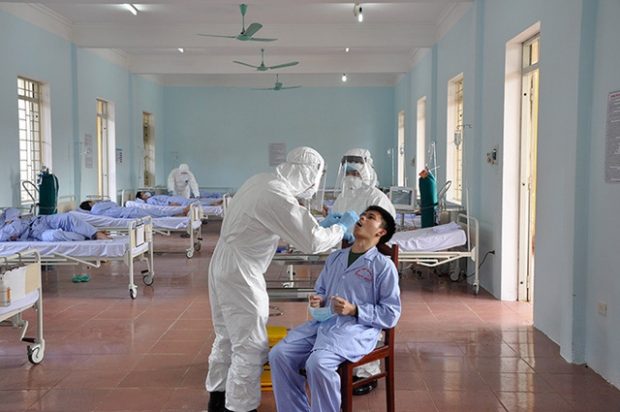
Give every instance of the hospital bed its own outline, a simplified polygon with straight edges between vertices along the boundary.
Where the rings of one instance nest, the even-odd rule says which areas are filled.
[[[174,233],[186,234],[190,244],[184,250],[186,256],[189,260],[193,257],[194,253],[200,251],[201,247],[201,232],[203,213],[199,204],[191,204],[187,216],[181,216],[161,217],[153,218],[154,231],[158,234],[169,237]],[[141,204],[144,206],[165,208],[170,206],[156,206]],[[139,204],[130,201],[126,203],[130,206]]]
[[[144,218],[152,222],[152,231],[163,236],[170,236],[174,233],[187,233],[189,242],[188,248],[182,249],[187,258],[192,258],[195,252],[201,250],[201,242],[199,234],[202,222],[198,208],[192,206],[188,216],[159,217],[155,218]],[[93,215],[84,211],[76,210],[70,212],[82,220],[102,230],[112,230],[116,231],[125,229],[130,223],[137,219],[119,218],[113,218],[105,216]]]
[[[396,232],[388,244],[399,246],[398,259],[400,263],[412,263],[432,268],[464,258],[470,259],[474,267],[474,276],[473,285],[475,294],[479,294],[479,246],[478,242],[479,236],[479,224],[477,219],[465,214],[458,214],[457,221],[443,225],[410,231]]]
[[[0,257],[0,281],[3,286],[1,290],[5,293],[5,297],[1,300],[4,304],[0,304],[0,322],[9,321],[13,327],[21,327],[21,334],[20,341],[28,344],[27,349],[28,360],[34,364],[38,364],[43,360],[45,349],[45,341],[43,337],[43,314],[41,280],[41,260],[38,251],[31,249],[25,251]],[[37,333],[35,338],[25,336],[30,323],[22,318],[22,313],[33,307],[37,312]],[[11,291],[7,294],[7,289]]]
[[[268,293],[271,298],[276,299],[307,299],[308,295],[314,292],[314,288],[316,279],[310,275],[306,276],[304,279],[300,279],[297,272],[295,271],[295,267],[304,266],[310,271],[312,270],[307,266],[316,265],[323,265],[330,254],[337,249],[333,249],[319,254],[310,254],[288,249],[279,250],[272,259],[273,263],[286,266],[286,277],[283,279],[266,279]]]
[[[200,187],[200,195],[199,199],[206,215],[211,219],[220,220],[224,217],[227,205],[233,195],[234,189],[230,187]]]
[[[101,229],[107,229],[123,231],[123,235],[115,236],[111,239],[103,240],[68,241],[56,242],[28,241],[0,242],[0,256],[7,256],[23,252],[30,249],[35,249],[39,254],[43,265],[78,265],[83,264],[90,267],[99,268],[105,261],[120,261],[125,263],[128,267],[129,282],[128,286],[130,297],[134,300],[137,296],[137,287],[134,282],[134,262],[136,258],[146,262],[147,268],[143,273],[143,280],[146,285],[151,285],[154,279],[153,254],[153,227],[150,217],[140,219],[133,219],[125,223],[124,228],[101,227]]]

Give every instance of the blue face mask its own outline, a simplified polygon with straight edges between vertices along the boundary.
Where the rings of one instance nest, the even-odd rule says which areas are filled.
[[[312,318],[318,322],[322,322],[326,321],[336,315],[332,312],[330,304],[329,306],[314,308],[309,306],[309,312]]]

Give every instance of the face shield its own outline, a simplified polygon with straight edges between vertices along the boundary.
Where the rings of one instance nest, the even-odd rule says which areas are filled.
[[[336,182],[335,189],[340,193],[352,192],[361,188],[370,186],[374,186],[375,178],[374,168],[372,167],[372,163],[368,161],[368,157],[359,155],[345,155],[341,160]]]

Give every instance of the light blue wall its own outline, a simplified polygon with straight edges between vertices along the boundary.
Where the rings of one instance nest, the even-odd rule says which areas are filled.
[[[620,386],[620,284],[620,256],[617,251],[620,240],[620,219],[618,214],[620,202],[620,185],[605,183],[604,177],[607,107],[607,99],[610,92],[620,90],[620,29],[617,23],[620,16],[620,3],[616,0],[600,0],[597,14],[595,10],[596,25],[594,35],[595,57],[594,61],[591,133],[585,135],[585,140],[591,142],[590,149],[584,162],[586,170],[580,169],[579,173],[586,172],[589,167],[589,179],[584,191],[577,195],[587,199],[589,205],[587,236],[580,234],[583,239],[583,246],[587,251],[588,261],[584,271],[587,275],[587,294],[585,313],[587,343],[586,350],[586,362],[617,386]],[[607,316],[603,317],[597,313],[597,302],[606,302],[608,306]]]
[[[618,274],[619,258],[615,250],[620,242],[620,220],[617,216],[620,193],[616,185],[606,184],[603,176],[606,104],[607,93],[620,89],[620,50],[618,45],[620,6],[616,0],[590,0],[526,0],[518,2],[502,2],[478,0],[472,9],[411,71],[411,105],[422,95],[428,92],[435,103],[428,106],[430,119],[430,141],[437,139],[441,181],[445,175],[446,85],[448,79],[462,71],[465,78],[465,123],[472,123],[465,136],[465,172],[470,188],[471,211],[481,222],[481,253],[494,249],[498,252],[482,268],[482,285],[497,297],[501,294],[501,223],[502,165],[492,166],[484,162],[485,153],[497,144],[501,156],[504,130],[504,88],[506,43],[537,22],[541,23],[540,103],[539,120],[538,173],[534,325],[560,344],[562,355],[570,361],[587,363],[616,385],[620,385],[620,306],[615,302],[620,290]],[[608,303],[608,316],[603,317],[596,312],[598,302]]]
[[[394,88],[306,88],[278,92],[268,91],[264,92],[238,88],[209,88],[165,87],[164,96],[165,165],[167,171],[181,163],[188,163],[201,186],[223,186],[238,187],[251,175],[268,169],[268,144],[274,142],[286,143],[288,149],[303,145],[312,146],[324,156],[328,167],[328,187],[334,184],[339,162],[343,152],[351,147],[362,147],[371,150],[382,185],[389,183],[390,173],[386,151],[394,140]]]
[[[0,184],[0,206],[19,205],[19,181],[17,103],[17,76],[24,76],[44,83],[50,90],[52,158],[52,172],[58,176],[60,185],[60,195],[75,195],[77,199],[97,191],[96,169],[84,169],[83,139],[86,132],[95,137],[96,98],[101,98],[115,104],[116,147],[123,149],[123,164],[117,166],[117,188],[135,187],[142,182],[143,159],[142,127],[142,111],[154,113],[157,146],[163,148],[163,87],[140,76],[130,74],[128,70],[87,50],[81,49],[61,38],[0,10],[0,53],[5,56],[12,56],[0,65],[0,134],[4,148],[0,153],[0,171],[5,178]],[[158,150],[157,155],[157,182],[164,184],[163,150]]]
[[[163,121],[164,121],[164,112],[163,87],[156,83],[138,75],[132,75],[133,127],[133,135],[136,136],[134,147],[135,151],[135,162],[139,163],[139,167],[133,167],[129,168],[136,174],[131,179],[137,183],[133,187],[142,186],[144,179],[144,166],[142,153],[144,149],[143,140],[142,117],[143,112],[151,113],[153,117],[152,133],[154,133],[156,150],[155,154],[156,182],[157,185],[165,185],[168,171],[163,167],[164,163],[164,153],[165,141]]]
[[[69,43],[62,39],[0,10],[0,54],[5,57],[0,65],[0,139],[2,146],[0,153],[0,173],[3,177],[0,182],[0,206],[19,205],[19,161],[17,95],[17,76],[24,76],[49,85],[51,107],[52,149],[52,170],[60,178],[60,195],[73,194],[73,152],[72,111],[73,107],[72,90],[71,49]]]
[[[409,83],[410,88],[409,92],[410,96],[411,114],[410,141],[411,143],[407,149],[408,159],[415,158],[418,139],[424,140],[426,151],[430,150],[432,116],[434,112],[433,82],[435,77],[433,67],[433,55],[432,50],[425,50],[423,55],[411,71]],[[422,97],[426,97],[426,126],[425,135],[421,137],[417,136],[417,102]],[[418,173],[423,167],[427,159],[423,161],[416,159],[416,167],[408,167],[407,171],[409,186],[417,186]]]
[[[584,338],[574,330],[574,300],[583,299],[583,290],[574,290],[574,272],[573,251],[575,212],[575,193],[577,126],[578,109],[577,102],[578,93],[581,10],[581,0],[548,0],[544,2],[529,0],[516,3],[486,1],[477,3],[477,7],[484,7],[482,15],[484,27],[483,45],[484,55],[483,95],[481,108],[483,117],[482,144],[483,151],[497,144],[502,152],[505,53],[507,42],[537,21],[541,22],[540,104],[539,117],[536,248],[534,321],[536,326],[561,345],[563,355],[569,360],[583,360],[582,356],[573,352]],[[490,235],[483,244],[482,251],[493,248],[499,252],[483,272],[486,280],[493,279],[491,291],[498,295],[500,281],[501,239],[500,197],[502,192],[501,164],[497,167],[486,165],[482,168],[480,186],[480,219],[489,224]]]
[[[395,149],[397,148],[398,124],[398,114],[404,110],[405,118],[405,173],[407,186],[415,186],[416,180],[410,180],[410,177],[414,172],[411,160],[415,155],[415,114],[412,108],[410,88],[411,90],[411,74],[407,73],[402,75],[395,88],[395,113],[394,122],[396,129],[393,145]],[[398,155],[395,150],[394,157],[393,185],[397,184],[397,161]]]
[[[122,188],[132,183],[132,170],[137,165],[132,161],[133,149],[131,131],[130,100],[131,88],[130,75],[128,71],[87,50],[77,49],[77,68],[78,98],[77,112],[78,118],[78,134],[80,143],[83,143],[85,134],[90,134],[95,140],[96,136],[96,99],[102,99],[114,105],[115,147],[123,150],[123,164],[116,164],[116,173],[118,188]],[[96,157],[94,167],[89,169],[84,168],[84,156],[82,152],[79,169],[75,172],[80,184],[76,190],[76,195],[81,199],[88,195],[97,194],[97,178]]]

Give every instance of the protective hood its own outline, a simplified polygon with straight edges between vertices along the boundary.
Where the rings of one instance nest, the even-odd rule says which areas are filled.
[[[367,149],[355,148],[345,152],[341,160],[336,183],[337,190],[342,191],[346,197],[350,192],[358,190],[362,188],[373,187],[377,186],[377,177],[373,165],[374,162],[370,153]],[[354,171],[358,173],[359,177],[349,175]]]
[[[293,196],[297,196],[303,193],[312,196],[318,189],[324,165],[324,161],[321,155],[315,150],[309,147],[299,147],[290,151],[287,155],[286,162],[279,165],[276,169],[276,175],[287,183]]]
[[[180,164],[178,169],[180,173],[185,173],[189,172],[189,166],[186,164]]]

